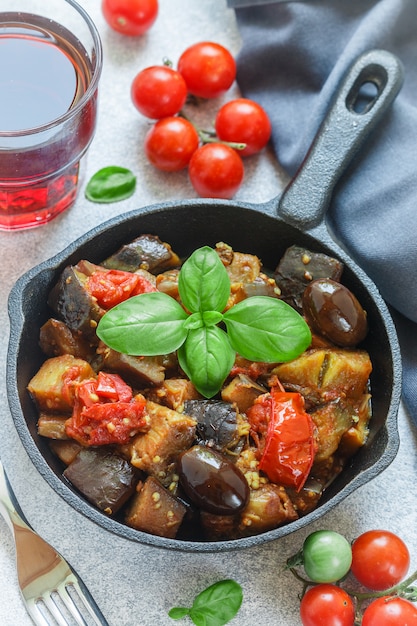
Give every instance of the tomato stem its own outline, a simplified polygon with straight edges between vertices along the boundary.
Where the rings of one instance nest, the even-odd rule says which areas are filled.
[[[177,115],[185,119],[193,125],[198,134],[200,139],[203,144],[210,143],[220,143],[228,146],[236,150],[244,150],[246,146],[246,143],[224,141],[219,139],[214,131],[202,129],[197,126],[182,109]]]
[[[344,590],[350,595],[361,601],[368,599],[394,595],[402,596],[412,600],[412,598],[417,599],[416,588],[412,587],[409,591],[411,591],[411,595],[407,593],[410,584],[416,580],[417,580],[417,569],[407,578],[396,585],[387,589],[380,591],[373,591],[365,593],[361,593],[346,589]]]

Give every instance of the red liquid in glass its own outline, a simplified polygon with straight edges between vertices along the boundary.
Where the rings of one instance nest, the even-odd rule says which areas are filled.
[[[50,123],[71,111],[81,99],[91,80],[92,70],[88,57],[78,41],[63,27],[42,17],[29,15],[1,14],[0,34],[0,228],[9,230],[34,226],[48,221],[73,203],[77,191],[79,160],[91,140],[95,128],[96,98],[91,98],[72,118],[48,128]]]

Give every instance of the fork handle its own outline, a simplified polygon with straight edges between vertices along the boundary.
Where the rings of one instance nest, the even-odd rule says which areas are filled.
[[[15,533],[15,525],[19,526],[22,528],[28,528],[32,530],[28,524],[25,521],[22,514],[18,512],[14,503],[16,499],[5,472],[3,464],[0,459],[0,513],[6,522],[13,534]]]

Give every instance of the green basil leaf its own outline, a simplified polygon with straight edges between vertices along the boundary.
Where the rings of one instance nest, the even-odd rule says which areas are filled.
[[[171,619],[176,620],[182,619],[183,618],[190,614],[190,609],[189,609],[185,607],[173,607],[168,613],[168,615]]]
[[[229,622],[237,613],[241,606],[243,598],[243,594],[241,586],[235,581],[230,579],[226,579],[215,583],[197,595],[190,611],[190,616],[193,620],[195,624],[201,624],[205,626],[223,626]],[[194,621],[194,616],[205,617],[205,621]]]
[[[291,360],[300,355],[311,344],[311,332],[305,320],[289,305],[283,301],[266,296],[256,296],[245,299],[231,308],[223,315],[231,345],[240,355],[249,360],[265,362],[283,362]]]
[[[226,270],[218,255],[212,248],[205,246],[194,251],[181,268],[179,276],[178,286],[181,299],[185,307],[193,313],[204,311],[223,311],[227,303],[230,293],[230,280]]]
[[[188,331],[183,325],[188,316],[179,303],[173,298],[164,293],[152,292],[132,297],[109,310],[101,319],[96,330],[98,337],[109,347],[119,352],[132,355],[151,356],[168,354],[178,349],[185,340]]]
[[[191,314],[186,321],[185,319],[184,325],[188,330],[201,328],[204,325],[203,318],[202,314],[199,312]]]
[[[123,200],[133,195],[136,187],[136,176],[128,169],[117,166],[108,166],[97,171],[91,178],[87,184],[85,191],[85,195],[88,200],[97,203],[110,203]]]
[[[202,318],[204,323],[206,326],[210,326],[215,325],[222,321],[223,317],[223,314],[217,311],[204,311],[202,314]]]
[[[189,330],[186,340],[177,352],[180,366],[193,383],[197,390],[206,398],[211,398],[219,391],[224,381],[230,372],[235,359],[235,352],[232,348],[226,333],[217,326],[202,326],[201,328]]]

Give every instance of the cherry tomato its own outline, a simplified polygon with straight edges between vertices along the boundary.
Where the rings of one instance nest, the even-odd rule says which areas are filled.
[[[180,117],[167,117],[158,121],[148,132],[145,138],[144,147],[146,156],[153,165],[159,169],[165,171],[177,171],[182,169],[187,166],[193,154],[197,149],[199,144],[199,137],[197,132],[193,125],[185,119]]]
[[[352,552],[350,544],[342,535],[334,531],[326,530],[321,530],[312,533],[307,537],[303,545],[303,554],[304,568],[307,575],[313,582],[328,583],[338,581],[344,577],[348,572],[350,568],[352,560]]]
[[[201,42],[193,45],[186,49],[182,54],[178,62],[178,70],[182,75],[187,85],[189,93],[202,98],[213,98],[218,96],[230,88],[234,81],[236,76],[236,64],[234,58],[228,50],[219,44],[211,42]]]
[[[402,598],[393,596],[389,597],[385,596],[374,600],[366,609],[363,614],[361,626],[417,626],[417,607],[409,601]]]
[[[172,116],[179,112],[186,100],[187,96],[187,86],[181,74],[175,70],[167,66],[150,66],[137,74],[132,83],[131,90],[131,98],[136,108],[145,116],[152,119],[160,119],[165,117]]]
[[[222,198],[231,198],[238,190],[242,182],[244,175],[244,169],[242,160],[235,150],[226,145],[219,143],[208,143],[197,149],[192,156],[189,165],[189,178],[194,188],[201,197]]]
[[[215,122],[215,129],[218,137],[223,141],[242,143],[247,144],[244,149],[239,151],[240,156],[248,156],[256,153],[262,150],[267,143],[271,135],[271,124],[268,116],[264,109],[257,103],[249,99],[243,98],[239,98],[225,103],[218,111]]]
[[[152,26],[156,19],[158,14],[158,0],[102,0],[102,11],[105,19],[109,26],[116,31],[125,35],[134,36],[142,35]]]
[[[384,590],[399,583],[405,576],[409,568],[410,558],[408,548],[400,538],[392,532],[383,530],[370,530],[359,536],[352,544],[352,564],[351,569],[353,574],[361,584],[373,590]]]
[[[300,608],[300,615],[303,626],[353,626],[355,618],[355,610],[353,602],[350,596],[342,589],[336,585],[326,584],[319,584],[309,589],[304,595],[301,601]]]

